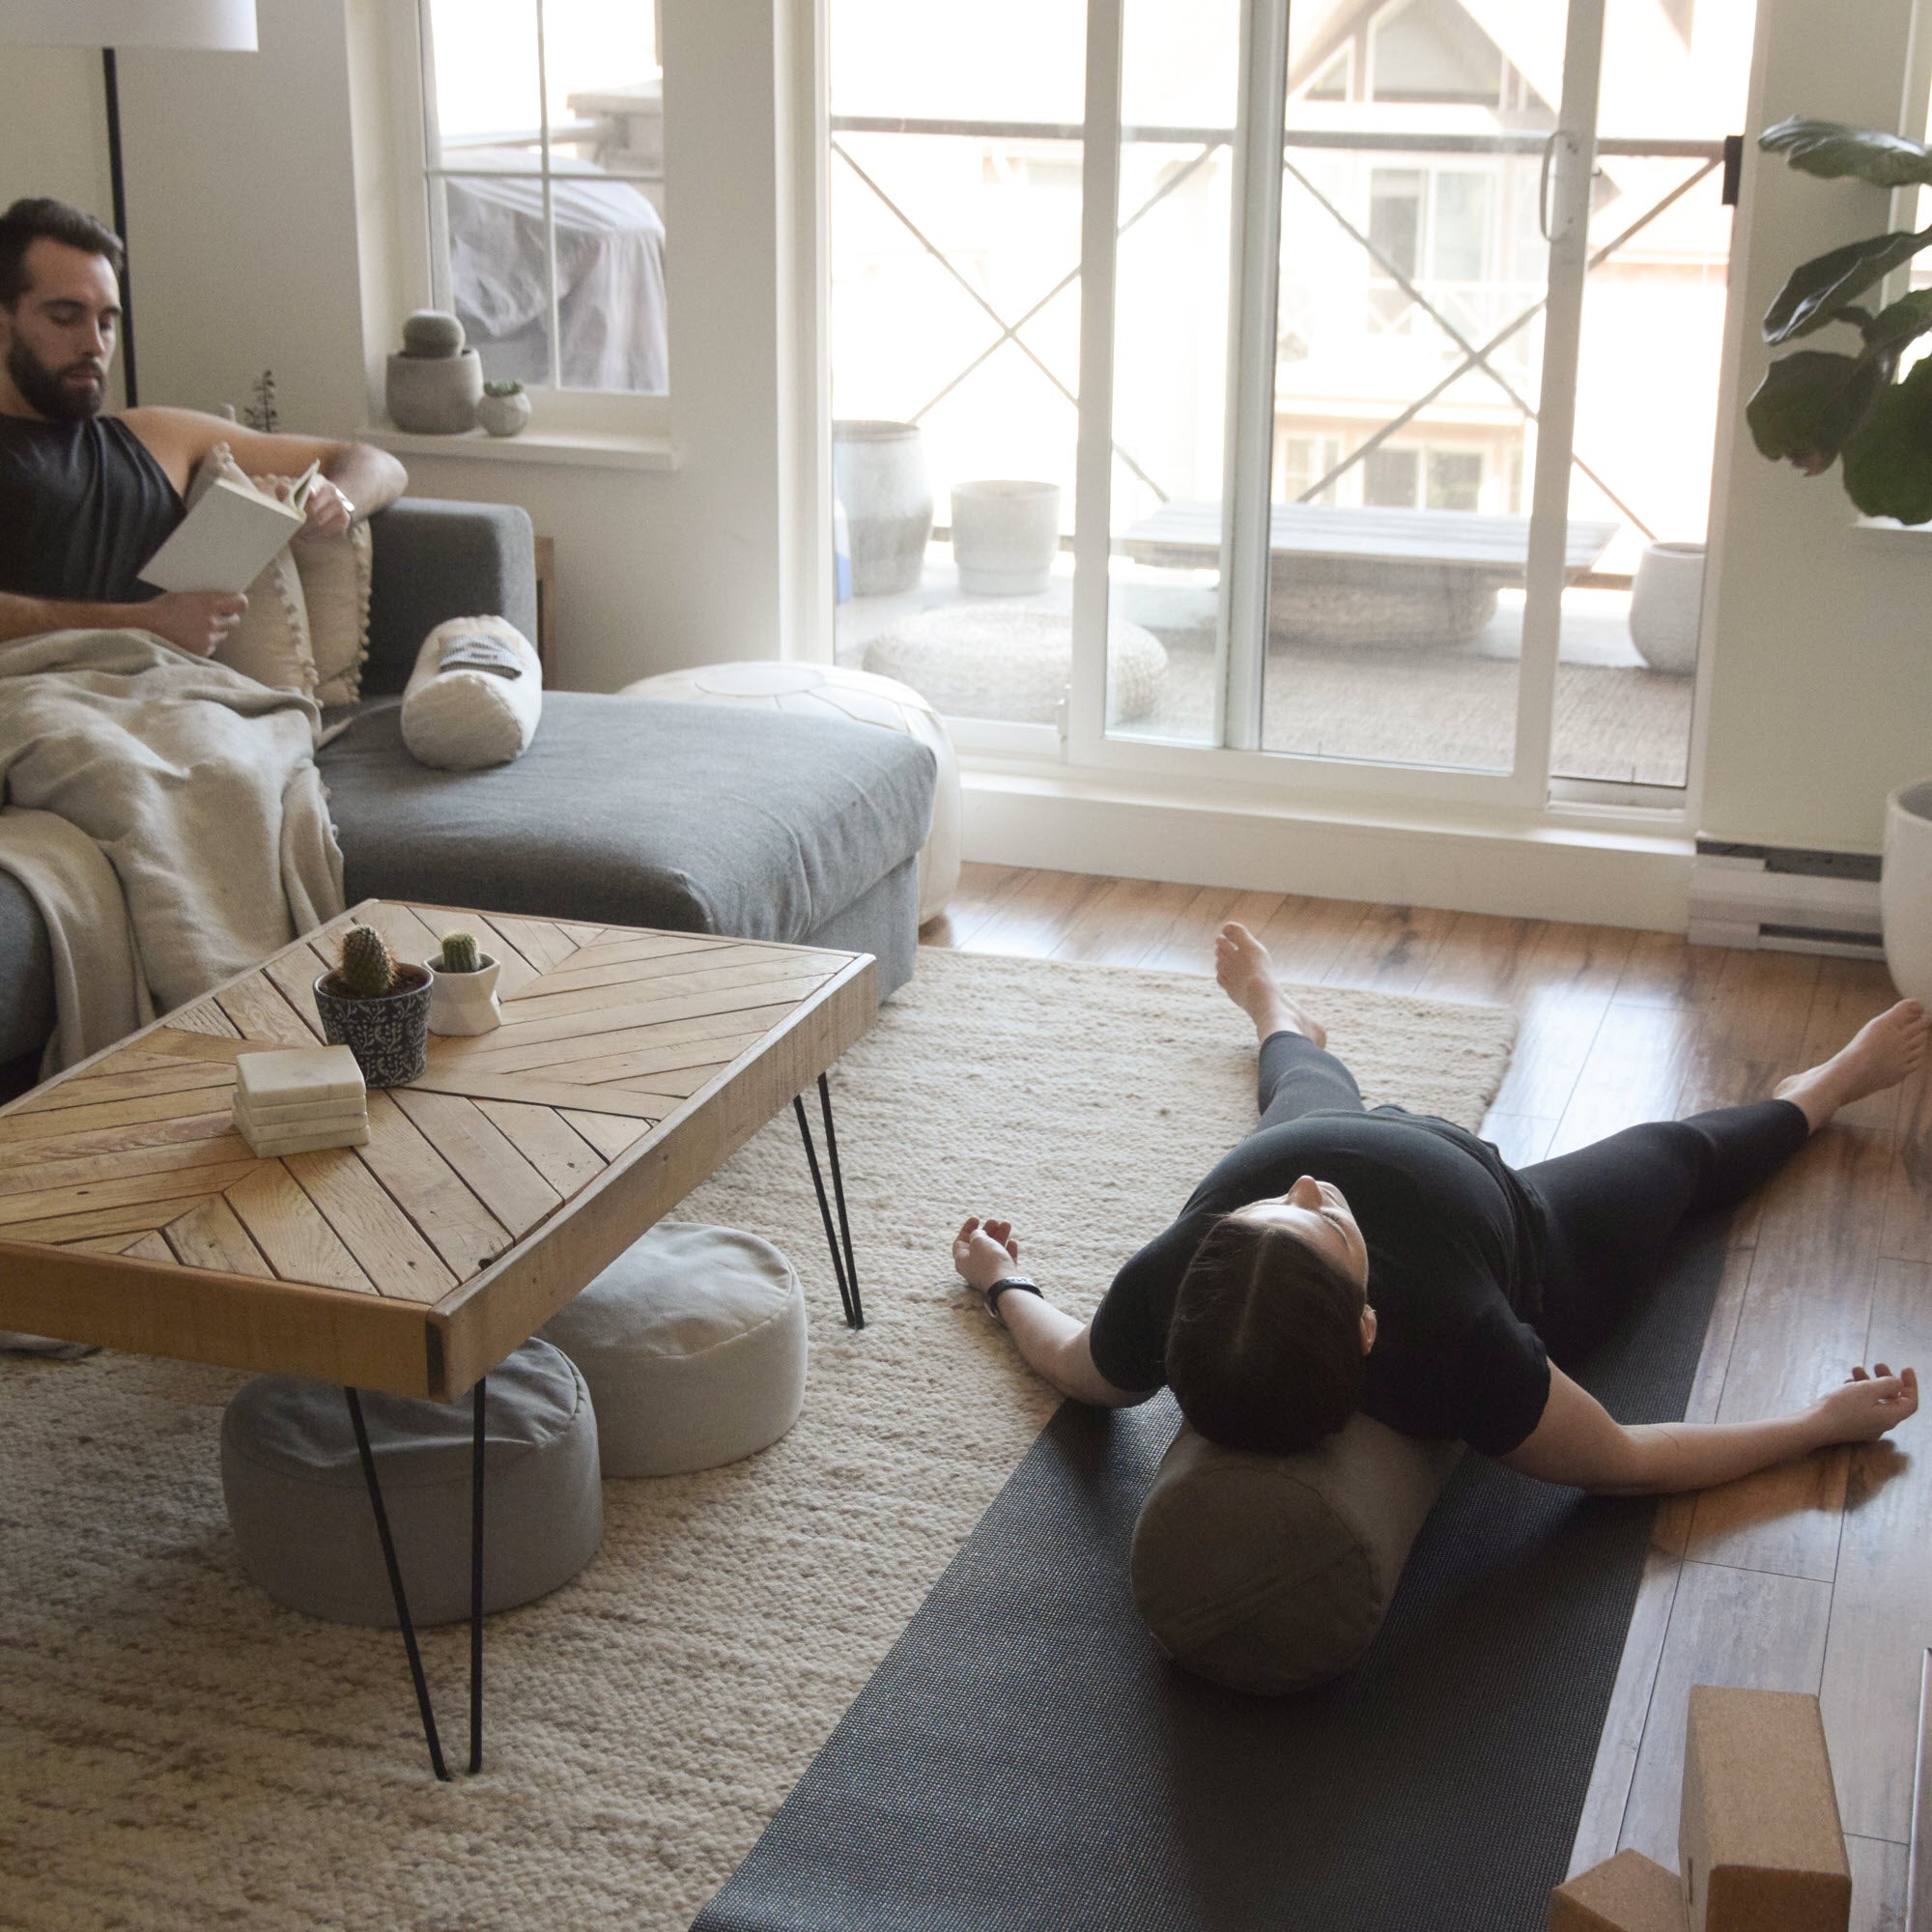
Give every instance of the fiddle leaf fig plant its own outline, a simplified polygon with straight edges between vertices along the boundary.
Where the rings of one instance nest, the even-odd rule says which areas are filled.
[[[1931,228],[1893,231],[1846,243],[1796,268],[1764,318],[1763,339],[1776,348],[1834,325],[1858,330],[1858,351],[1802,348],[1773,362],[1747,407],[1747,420],[1759,451],[1772,460],[1787,460],[1806,474],[1820,474],[1842,457],[1844,488],[1861,512],[1912,524],[1932,522],[1932,361],[1917,361],[1901,380],[1898,371],[1905,349],[1932,328],[1932,290],[1914,291],[1877,309],[1859,300],[1932,242]],[[1801,171],[1825,179],[1854,178],[1888,189],[1932,183],[1932,148],[1899,135],[1796,116],[1761,133],[1758,145]]]

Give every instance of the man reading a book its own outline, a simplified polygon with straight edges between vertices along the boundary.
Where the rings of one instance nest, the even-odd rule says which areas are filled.
[[[121,313],[117,277],[123,246],[114,233],[81,211],[49,199],[22,199],[0,215],[0,642],[69,629],[133,629],[154,633],[190,655],[211,656],[247,608],[245,596],[195,591],[157,593],[138,573],[186,515],[184,497],[195,469],[215,445],[226,441],[238,466],[251,476],[294,476],[321,465],[306,496],[303,536],[337,534],[395,499],[407,483],[403,467],[389,454],[364,444],[251,430],[196,411],[150,407],[103,415],[107,368],[115,351]]]

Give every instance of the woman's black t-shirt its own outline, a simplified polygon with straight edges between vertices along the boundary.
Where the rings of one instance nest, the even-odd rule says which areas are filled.
[[[1121,1268],[1094,1320],[1090,1340],[1096,1368],[1117,1387],[1139,1392],[1164,1383],[1166,1339],[1181,1278],[1213,1219],[1235,1208],[1283,1193],[1304,1173],[1341,1188],[1368,1245],[1368,1298],[1378,1313],[1378,1334],[1366,1361],[1364,1410],[1411,1436],[1459,1438],[1492,1456],[1512,1451],[1532,1433],[1547,1403],[1549,1379],[1547,1353],[1531,1323],[1539,1312],[1544,1242],[1541,1208],[1492,1147],[1448,1122],[1385,1106],[1369,1113],[1318,1111],[1254,1133],[1221,1160],[1197,1188],[1172,1226]]]

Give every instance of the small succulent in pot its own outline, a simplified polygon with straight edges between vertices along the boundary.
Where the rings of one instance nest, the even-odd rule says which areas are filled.
[[[462,930],[453,930],[442,937],[440,956],[434,964],[436,970],[442,973],[461,974],[474,973],[480,969],[481,958],[474,936]]]
[[[455,929],[443,936],[440,954],[426,962],[432,973],[433,982],[429,1020],[430,1031],[440,1035],[473,1035],[489,1031],[502,1023],[496,990],[500,965],[493,956],[480,951],[472,934]]]
[[[486,382],[475,411],[476,420],[490,434],[500,437],[516,435],[528,425],[531,412],[530,401],[521,383],[513,380]]]
[[[372,926],[353,924],[343,938],[338,966],[316,980],[313,992],[327,1041],[349,1045],[370,1088],[405,1085],[424,1072],[432,976],[425,968],[398,963],[383,935]]]

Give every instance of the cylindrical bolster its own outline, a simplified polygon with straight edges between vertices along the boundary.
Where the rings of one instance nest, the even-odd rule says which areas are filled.
[[[1337,1676],[1361,1657],[1383,1620],[1412,1541],[1461,1456],[1461,1444],[1408,1438],[1357,1412],[1343,1429],[1303,1453],[1276,1456],[1220,1448],[1184,1425],[1165,1456],[1138,1519],[1131,1550],[1131,1580],[1137,1605],[1162,1648],[1182,1667],[1231,1688],[1269,1695],[1303,1690]]]

